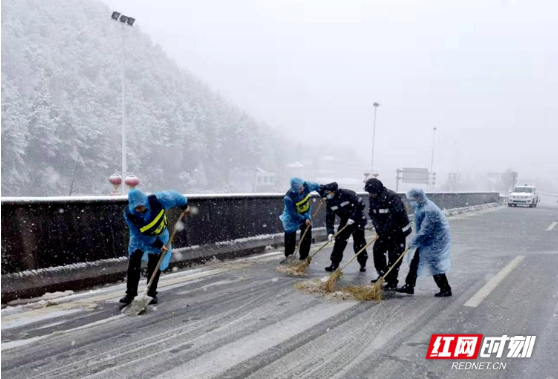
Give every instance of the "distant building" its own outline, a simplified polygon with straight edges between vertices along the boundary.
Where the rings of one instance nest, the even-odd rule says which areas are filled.
[[[278,192],[277,183],[277,176],[275,172],[256,167],[257,168],[235,168],[229,172],[229,182],[233,192],[238,193],[245,193],[274,192],[272,193]]]
[[[276,192],[277,180],[277,173],[268,171],[260,168],[256,168],[256,181],[255,192]]]

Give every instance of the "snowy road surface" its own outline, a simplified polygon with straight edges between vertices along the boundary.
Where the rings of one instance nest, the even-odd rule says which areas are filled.
[[[432,278],[420,278],[414,296],[398,295],[380,302],[356,302],[301,293],[293,288],[294,283],[304,279],[288,277],[274,271],[281,254],[272,252],[258,257],[207,266],[166,275],[160,280],[160,305],[139,317],[121,317],[117,301],[124,294],[122,284],[52,300],[45,308],[45,302],[4,309],[2,313],[2,377],[7,378],[398,378],[558,378],[557,348],[558,334],[558,228],[549,227],[558,220],[558,206],[546,200],[535,209],[504,207],[451,217],[453,241],[453,269],[448,276],[455,295],[451,298],[433,298],[437,289]],[[476,360],[490,362],[508,362],[504,370],[452,370],[452,360],[425,360],[426,352],[432,333],[466,333],[490,336],[537,335],[532,358],[493,358]],[[358,273],[356,262],[347,269],[338,287],[353,283],[365,283],[375,276],[371,258],[366,273]],[[314,261],[309,272],[309,277],[322,278],[331,249],[326,249]],[[401,283],[408,269],[405,262],[399,277]],[[345,253],[345,262],[353,253],[350,244]]]

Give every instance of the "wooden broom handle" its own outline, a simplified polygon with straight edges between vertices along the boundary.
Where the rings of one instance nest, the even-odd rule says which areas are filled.
[[[307,232],[310,228],[311,227],[307,226],[301,237],[298,245],[296,251],[298,251],[299,253],[301,245]],[[316,210],[312,216],[312,219],[314,219],[320,210],[323,205],[323,204],[321,201],[320,203]]]
[[[396,261],[383,276],[382,278],[385,279],[385,278],[392,270],[398,263],[409,250],[410,248],[408,247],[401,255]]]
[[[310,256],[310,258],[312,258],[320,251],[330,243],[331,241],[328,240],[328,241],[319,248],[315,253]],[[343,228],[339,230],[333,236],[333,240],[339,234],[346,228],[350,225],[348,224],[346,224]]]
[[[357,258],[358,255],[364,251],[369,246],[375,241],[377,240],[379,236],[377,235],[360,250],[343,266],[339,269],[338,267],[338,270],[342,270],[346,268],[353,260]]]
[[[176,234],[178,228],[177,228],[179,224],[185,215],[188,209],[187,207],[186,209],[181,212],[177,221],[174,226],[173,230],[167,243],[165,246],[168,249],[172,243]],[[164,258],[168,252],[168,250],[167,250],[161,254],[161,256],[154,271],[153,272],[147,286],[147,289],[149,289],[157,273]]]

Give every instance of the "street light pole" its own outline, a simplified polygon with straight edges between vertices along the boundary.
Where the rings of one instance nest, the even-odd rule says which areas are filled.
[[[124,23],[121,24],[122,36],[122,48],[121,73],[122,99],[121,99],[122,127],[122,178],[126,177],[127,168],[126,155],[126,121],[125,98],[125,51],[124,53],[125,45],[125,36]],[[127,195],[127,189],[125,185],[122,185],[122,195]]]
[[[376,121],[377,109],[380,104],[375,102],[373,105],[374,107],[374,114],[373,133],[372,148],[371,167],[371,173],[374,174],[374,155],[375,143],[375,139]]]
[[[125,25],[133,26],[136,18],[129,17],[117,12],[113,12],[111,16],[112,21],[121,21],[122,44],[121,53],[122,53],[121,62],[121,91],[122,97],[121,101],[122,133],[122,170],[121,177],[123,180],[126,176],[127,171],[126,152],[126,120],[125,97]],[[122,195],[127,195],[127,190],[126,186],[122,185],[122,189],[121,191]]]
[[[434,158],[435,146],[435,137],[437,128],[435,126],[433,129],[433,141],[431,158],[430,173],[432,177],[431,181],[432,185],[433,186],[434,186],[433,171]]]
[[[433,129],[433,143],[432,147],[431,162],[430,171],[433,172],[434,155],[435,149],[435,136],[437,128],[435,126]]]

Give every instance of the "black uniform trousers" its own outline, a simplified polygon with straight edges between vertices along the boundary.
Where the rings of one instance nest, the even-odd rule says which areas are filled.
[[[303,239],[300,248],[299,254],[301,260],[308,258],[312,240],[312,227],[308,226],[309,229]],[[292,233],[285,233],[284,237],[285,247],[285,256],[287,257],[291,255],[295,252],[296,246],[296,231]],[[302,224],[300,228],[301,234],[301,239],[307,227],[306,224]]]
[[[382,234],[375,242],[373,249],[374,263],[379,276],[383,276],[397,260],[405,250],[406,242],[406,236],[402,233],[395,234]],[[397,265],[393,268],[389,274],[385,279],[387,283],[396,285],[398,282],[398,274],[401,263],[400,260]],[[386,260],[386,254],[387,256],[387,263]]]
[[[411,287],[415,287],[418,274],[418,270],[420,259],[419,252],[418,248],[413,258],[411,261],[410,268],[409,272],[406,278],[406,284]],[[442,291],[447,290],[451,290],[447,277],[444,272],[444,274],[433,275],[434,280],[438,286]]]
[[[343,258],[343,252],[348,243],[348,241],[352,233],[353,239],[353,247],[355,254],[361,250],[366,244],[364,227],[357,226],[356,223],[346,227],[342,232],[337,235],[331,255],[330,259],[331,259],[333,265],[339,266]],[[357,260],[362,267],[365,267],[368,259],[367,251],[366,250],[357,256]],[[342,221],[338,229],[342,229],[347,223]]]
[[[138,249],[134,251],[129,258],[129,262],[127,274],[127,289],[126,294],[134,297],[138,295],[138,289],[141,273],[141,263],[144,252]],[[148,254],[148,259],[147,282],[148,283],[156,267],[161,256],[153,254]],[[155,277],[147,295],[154,298],[157,294],[157,290],[156,292],[161,271],[157,270]]]

